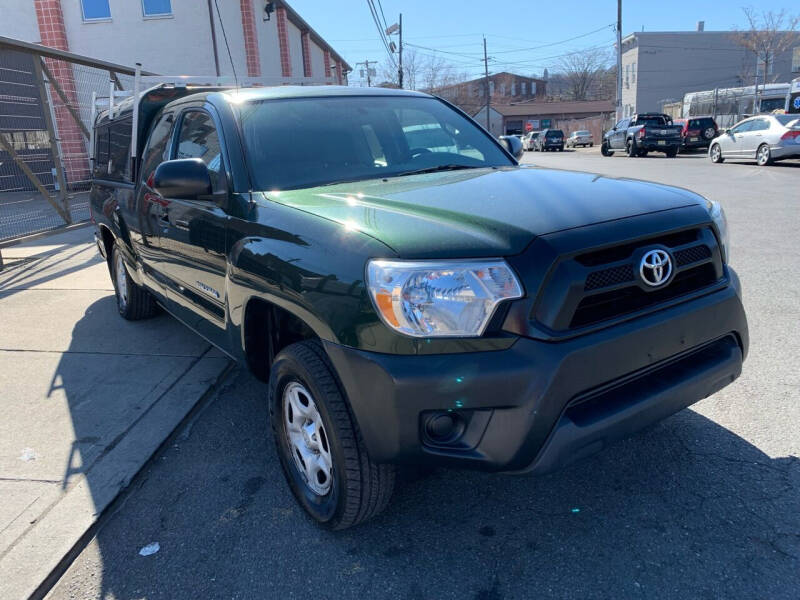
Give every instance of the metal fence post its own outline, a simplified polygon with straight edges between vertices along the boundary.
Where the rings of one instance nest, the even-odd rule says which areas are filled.
[[[67,184],[62,160],[63,154],[60,143],[55,128],[53,114],[53,109],[45,83],[41,62],[38,57],[34,57],[33,63],[37,85],[39,89],[42,106],[42,112],[47,130],[50,137],[50,148],[54,165],[56,170],[57,181],[59,186],[59,192],[58,196],[64,211],[65,220],[67,224],[71,224],[72,220],[70,215],[67,188]]]

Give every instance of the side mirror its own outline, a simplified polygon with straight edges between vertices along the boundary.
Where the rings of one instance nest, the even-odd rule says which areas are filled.
[[[155,169],[153,186],[157,193],[166,198],[187,199],[195,199],[200,196],[212,194],[211,178],[206,164],[200,158],[191,158],[189,159],[176,159],[163,162]]]
[[[515,136],[500,136],[500,140],[511,155],[518,159],[522,158],[524,151],[522,143],[520,139]]]

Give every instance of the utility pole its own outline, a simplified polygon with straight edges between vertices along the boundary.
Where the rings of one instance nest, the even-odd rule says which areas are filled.
[[[758,97],[759,75],[759,54],[757,49],[755,53],[756,59],[755,69],[754,84],[753,116],[759,114],[758,105]],[[766,66],[765,68],[765,76],[766,74]],[[766,82],[766,76],[765,79]]]
[[[362,62],[356,63],[356,67],[360,65],[364,65],[365,69],[368,87],[371,87],[371,82],[370,63],[374,64],[377,62],[366,60]]]
[[[621,46],[622,40],[622,0],[617,0],[617,22],[616,26],[617,32],[617,88],[616,111],[616,121],[619,122],[622,118],[622,50]]]
[[[485,67],[485,81],[486,103],[486,130],[491,134],[490,127],[490,92],[488,68],[488,60],[486,38],[483,36],[484,61]]]
[[[400,89],[403,89],[403,34],[402,17],[402,13],[400,13],[399,18],[399,49],[398,47],[399,55],[398,80]]]

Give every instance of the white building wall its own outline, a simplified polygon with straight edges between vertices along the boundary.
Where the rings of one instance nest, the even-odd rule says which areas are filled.
[[[324,82],[325,73],[324,62],[324,54],[322,49],[311,40],[309,42],[311,58],[312,72],[312,77],[321,83]]]
[[[71,52],[130,66],[141,61],[144,70],[167,75],[215,75],[215,69],[208,6],[204,0],[171,0],[172,16],[144,19],[141,0],[110,0],[111,20],[83,22],[80,0],[61,0],[69,48]],[[41,42],[33,0],[0,0],[0,35],[35,43]],[[263,20],[263,0],[251,0],[253,4],[262,77],[281,77],[279,44],[275,17],[268,21]],[[237,74],[241,77],[247,77],[246,58],[239,0],[219,0],[218,4]],[[300,30],[292,22],[287,22],[293,78],[303,78],[302,44]],[[217,12],[213,10],[221,75],[232,75],[233,71],[226,47],[221,24]],[[323,50],[311,40],[312,82],[325,83]]]
[[[36,13],[33,1],[19,0],[0,0],[0,36],[8,37],[22,40],[27,42],[38,43],[41,41]]]
[[[292,78],[304,77],[302,50],[301,32],[295,25],[287,21],[287,31],[292,69]]]
[[[111,19],[106,21],[84,22],[79,0],[62,2],[62,8],[69,47],[72,52],[100,58],[113,62],[129,65],[140,61],[144,69],[164,74],[183,74],[214,75],[214,63],[209,18],[206,5],[193,0],[172,0],[173,17],[143,18],[141,2],[130,0],[110,0]],[[220,7],[228,30],[232,29],[234,23],[227,14],[231,10],[222,2]],[[230,73],[230,62],[220,56],[220,66],[226,65]],[[230,36],[235,59],[236,43]]]
[[[264,21],[261,15],[263,11],[263,3],[258,0],[254,0],[255,4],[256,26],[259,48],[261,71],[263,77],[281,77],[282,73],[281,69],[280,52],[277,29],[277,20],[274,16],[268,21]]]

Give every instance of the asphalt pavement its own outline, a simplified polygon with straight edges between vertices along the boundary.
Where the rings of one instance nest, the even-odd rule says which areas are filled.
[[[701,154],[668,159],[654,153],[646,158],[602,157],[596,148],[563,153],[527,154],[523,160],[543,166],[658,181],[685,187],[721,202],[727,211],[732,237],[732,261],[742,280],[751,333],[750,353],[742,377],[730,387],[651,428],[563,471],[537,478],[452,471],[406,471],[387,511],[375,520],[346,532],[330,533],[315,526],[296,505],[284,481],[269,432],[265,386],[240,369],[233,372],[205,408],[137,478],[114,512],[51,592],[50,598],[431,598],[798,598],[800,579],[800,374],[797,369],[800,294],[798,234],[800,227],[800,164],[794,162],[763,169],[752,164],[713,165]],[[140,550],[155,541],[160,545],[156,553],[141,557]]]

